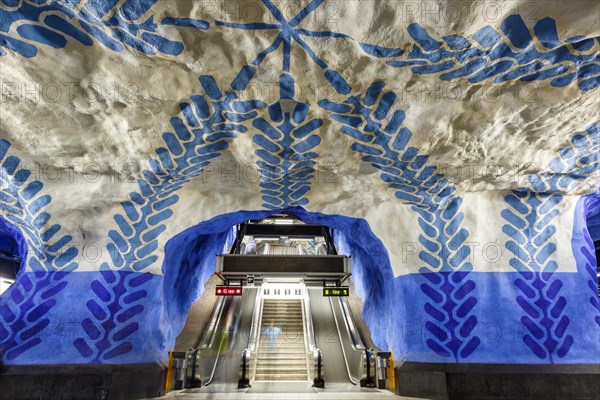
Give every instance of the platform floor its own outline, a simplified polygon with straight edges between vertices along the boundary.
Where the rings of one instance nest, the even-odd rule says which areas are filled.
[[[390,391],[364,388],[348,385],[334,385],[325,389],[319,389],[313,388],[306,384],[291,383],[287,384],[279,383],[273,384],[265,382],[248,389],[234,390],[230,387],[210,386],[198,389],[189,389],[171,392],[158,399],[167,400],[239,400],[341,400],[368,400],[372,399],[405,400],[424,400],[413,398],[397,396]]]

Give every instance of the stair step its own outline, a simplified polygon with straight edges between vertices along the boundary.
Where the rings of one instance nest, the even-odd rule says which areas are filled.
[[[290,322],[283,321],[279,321],[275,326],[281,330],[286,329],[298,329],[303,332],[303,325],[302,321],[288,321]],[[270,326],[271,325],[264,323],[267,321],[263,321],[262,324],[262,333],[271,331]]]
[[[257,365],[272,365],[277,363],[281,363],[287,365],[297,365],[301,363],[305,363],[306,359],[305,355],[299,355],[295,356],[289,356],[284,358],[282,357],[260,357],[257,361]]]
[[[290,342],[283,341],[273,342],[275,341],[270,341],[267,339],[265,339],[260,341],[260,343],[259,347],[278,348],[303,348],[305,347],[304,342],[304,340],[295,342],[289,341]]]
[[[267,306],[263,306],[263,311],[266,310],[288,310],[301,311],[302,307],[299,305],[287,305],[273,306],[265,305]]]
[[[265,359],[276,360],[283,359],[281,360],[292,359],[298,359],[302,358],[303,360],[306,356],[306,353],[298,351],[294,352],[267,352],[263,351],[258,353],[258,359]]]
[[[261,346],[257,349],[259,353],[265,352],[266,353],[283,353],[281,354],[290,353],[305,353],[305,347],[303,346],[287,347],[277,347]]]
[[[279,348],[283,349],[296,348],[300,348],[304,349],[305,348],[304,341],[292,342],[273,342],[266,340],[260,342],[259,348]]]
[[[306,359],[300,360],[295,360],[283,362],[281,360],[275,361],[270,360],[260,361],[256,364],[257,369],[264,370],[271,370],[276,373],[287,373],[290,371],[295,371],[300,370],[300,372],[306,373]]]
[[[267,348],[259,348],[258,354],[270,354],[268,355],[277,354],[304,354],[306,353],[304,348],[271,348],[265,347]]]
[[[257,373],[306,373],[306,363],[302,364],[301,363],[293,364],[275,364],[272,363],[268,364],[263,364],[257,365]]]
[[[307,380],[306,359],[303,312],[300,301],[296,300],[290,301],[274,301],[266,300],[263,304],[261,332],[257,351],[256,380],[285,380],[302,381]],[[273,324],[281,330],[281,335],[275,336],[267,330]]]
[[[304,335],[299,334],[297,335],[280,335],[279,337],[275,337],[267,333],[260,335],[260,340],[271,343],[288,343],[293,344],[300,343],[304,343]]]
[[[264,366],[287,366],[285,367],[293,366],[297,366],[301,365],[304,368],[306,368],[306,357],[299,357],[294,359],[286,358],[285,359],[259,358],[257,365]]]
[[[290,375],[288,374],[299,375],[307,375],[306,367],[302,368],[286,368],[288,369],[280,368],[263,368],[257,367],[256,374],[265,375],[283,374]]]
[[[269,348],[303,348],[305,347],[304,342],[304,340],[295,342],[278,341],[271,341],[267,339],[261,339],[259,346],[260,348],[264,347]]]
[[[276,374],[270,375],[260,374],[256,374],[255,380],[258,381],[278,381],[276,380],[283,381],[305,381],[308,379],[306,374],[300,375],[301,374],[295,375],[289,374]]]
[[[267,327],[271,325],[272,321],[276,327],[277,326],[283,323],[297,323],[302,324],[303,322],[302,318],[280,317],[276,318],[263,318],[261,321],[264,327]]]
[[[299,346],[304,347],[305,343],[304,338],[299,338],[296,340],[285,340],[287,339],[279,340],[273,340],[268,337],[261,337],[260,340],[260,345],[266,345],[270,347],[287,346],[292,346],[290,347]]]

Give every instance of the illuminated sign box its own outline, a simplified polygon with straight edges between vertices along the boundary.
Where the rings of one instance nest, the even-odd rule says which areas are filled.
[[[238,296],[242,295],[242,287],[238,286],[216,286],[216,289],[215,294],[218,296]]]
[[[349,296],[349,288],[347,287],[324,287],[323,290],[323,296],[328,297],[336,297]]]

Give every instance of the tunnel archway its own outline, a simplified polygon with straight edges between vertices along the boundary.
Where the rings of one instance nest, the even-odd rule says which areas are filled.
[[[215,256],[222,253],[232,238],[232,228],[236,225],[248,220],[265,218],[277,213],[288,213],[296,216],[306,223],[321,225],[333,229],[336,246],[341,253],[351,256],[352,264],[352,277],[357,293],[364,303],[363,317],[371,332],[373,341],[380,349],[387,349],[391,332],[393,299],[392,294],[394,279],[387,252],[382,242],[374,235],[366,220],[337,215],[332,215],[310,212],[299,206],[284,209],[256,211],[239,211],[218,216],[190,228],[170,239],[165,246],[165,257],[162,270],[164,275],[163,292],[167,317],[170,322],[171,331],[167,339],[169,343],[174,343],[176,337],[183,327],[189,308],[194,301],[200,298],[204,290],[204,285],[215,272]],[[382,316],[382,310],[388,310],[386,314]]]
[[[574,232],[572,242],[573,251],[576,257],[577,265],[582,277],[588,278],[586,284],[582,285],[582,292],[589,295],[589,303],[596,311],[594,318],[595,324],[600,327],[600,224],[600,192],[593,195],[586,196],[579,200],[575,213],[575,217]]]
[[[596,265],[597,269],[600,269],[600,198],[600,191],[596,194],[585,197],[585,209],[586,227],[593,244],[594,251],[596,258]]]
[[[27,243],[18,228],[17,228],[4,218],[0,216],[0,295],[8,291],[9,287],[11,287],[25,268],[28,249]]]

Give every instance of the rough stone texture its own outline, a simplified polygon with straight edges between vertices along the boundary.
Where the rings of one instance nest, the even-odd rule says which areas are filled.
[[[2,0],[0,27],[0,73],[3,89],[0,120],[0,227],[18,241],[25,266],[16,284],[0,298],[0,358],[7,364],[60,363],[130,363],[164,361],[189,308],[212,273],[214,255],[223,250],[233,224],[289,207],[305,220],[334,228],[340,249],[353,256],[356,291],[364,300],[363,315],[377,347],[393,349],[398,360],[431,362],[560,363],[598,363],[600,317],[593,237],[587,230],[586,216],[597,215],[598,203],[583,197],[598,191],[600,49],[597,2],[415,2],[411,1],[175,2],[149,0],[40,2]],[[62,351],[51,354],[39,350],[51,343]],[[257,59],[275,40],[278,50]]]

